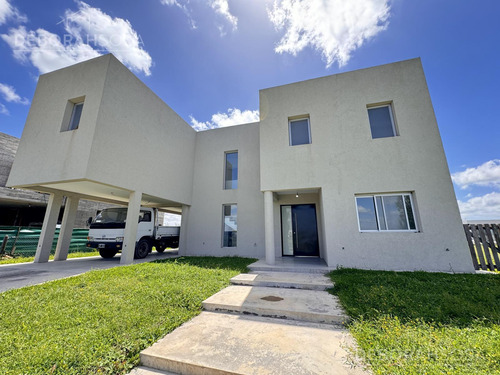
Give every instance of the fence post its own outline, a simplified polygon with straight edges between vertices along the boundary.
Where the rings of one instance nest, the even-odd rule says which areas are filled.
[[[17,232],[14,242],[11,248],[10,255],[12,256],[14,254],[17,242],[20,234],[21,228],[19,225]]]
[[[0,255],[3,255],[5,251],[5,250],[9,237],[8,235],[5,235],[3,239],[2,246],[1,244],[0,251]]]

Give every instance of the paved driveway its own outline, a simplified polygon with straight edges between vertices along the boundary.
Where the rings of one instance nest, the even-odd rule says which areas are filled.
[[[65,261],[50,261],[46,263],[32,263],[10,264],[0,265],[0,293],[9,290],[42,283],[48,281],[78,275],[91,270],[104,269],[120,266],[120,255],[118,254],[114,258],[108,259],[104,259],[99,256],[69,259]],[[134,264],[153,261],[155,260],[176,257],[178,253],[177,250],[167,250],[162,254],[154,252],[150,254],[144,259],[134,260]]]

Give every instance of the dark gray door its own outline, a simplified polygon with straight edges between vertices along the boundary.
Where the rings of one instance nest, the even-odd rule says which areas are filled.
[[[311,204],[305,204],[303,205],[290,205],[281,207],[282,221],[282,233],[283,255],[304,256],[319,256],[319,251],[317,227],[316,212],[315,205]]]

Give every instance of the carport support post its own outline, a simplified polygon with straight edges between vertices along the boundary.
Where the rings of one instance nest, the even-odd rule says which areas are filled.
[[[78,208],[79,198],[75,197],[67,197],[63,216],[58,240],[54,260],[57,261],[62,261],[67,259],[67,257],[72,236],[76,214]]]
[[[179,249],[178,251],[179,255],[186,255],[187,249],[187,225],[190,206],[186,205],[182,205],[181,227],[180,230]]]
[[[122,248],[120,264],[132,264],[133,262],[136,243],[136,239],[138,226],[138,220],[139,216],[142,197],[142,192],[136,191],[130,193],[124,235],[123,248]]]
[[[63,196],[59,194],[50,194],[39,239],[35,256],[34,263],[43,263],[48,261],[52,247],[55,232]]]
[[[265,244],[266,264],[271,265],[275,265],[275,258],[274,235],[274,222],[273,191],[264,191],[264,197],[265,231]]]

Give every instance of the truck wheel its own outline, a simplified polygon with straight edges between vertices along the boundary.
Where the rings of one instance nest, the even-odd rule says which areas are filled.
[[[163,253],[166,247],[165,244],[158,244],[154,247],[156,247],[156,251],[159,253]]]
[[[117,251],[110,249],[100,249],[99,252],[101,257],[104,258],[109,259],[107,258],[112,258],[116,255]]]
[[[151,246],[149,241],[145,239],[141,239],[137,244],[135,249],[134,258],[137,259],[142,259],[146,257],[149,253],[151,250]]]

